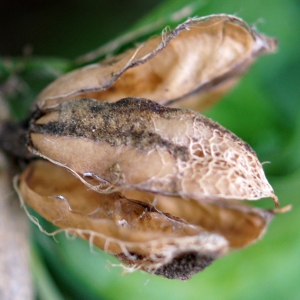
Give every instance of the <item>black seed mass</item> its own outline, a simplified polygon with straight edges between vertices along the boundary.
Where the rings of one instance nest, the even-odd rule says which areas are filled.
[[[158,268],[152,273],[169,279],[188,280],[194,275],[202,271],[212,263],[215,259],[217,258],[213,256],[195,252],[195,251],[183,253],[173,258],[169,263],[165,264]],[[149,256],[148,258],[142,255],[135,253],[129,253],[134,258],[133,260],[129,257],[123,253],[121,253],[115,256],[121,261],[125,263],[130,265],[139,264],[143,262],[149,261]]]
[[[169,279],[174,279],[187,280],[191,278],[195,274],[203,270],[213,262],[214,257],[201,254],[194,252],[190,252],[179,255],[181,256],[176,257],[169,263],[164,265],[156,270],[154,274],[165,277]]]

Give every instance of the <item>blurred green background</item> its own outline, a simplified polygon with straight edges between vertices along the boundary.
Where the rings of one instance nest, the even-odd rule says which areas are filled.
[[[273,220],[265,237],[256,244],[219,260],[206,270],[187,282],[178,282],[138,272],[122,276],[122,269],[111,265],[119,263],[95,247],[92,252],[86,241],[68,239],[63,235],[57,237],[58,243],[42,234],[32,225],[32,266],[38,299],[300,299],[300,206],[299,202],[300,188],[300,58],[300,4],[298,0],[202,1],[189,2],[184,0],[152,1],[135,0],[123,1],[70,0],[66,1],[24,1],[9,0],[0,2],[0,86],[6,85],[4,92],[13,116],[20,119],[26,115],[29,106],[38,92],[53,79],[75,66],[74,59],[133,29],[161,20],[159,31],[166,25],[176,26],[169,19],[170,14],[189,4],[194,8],[191,16],[201,16],[214,13],[230,13],[241,17],[260,31],[279,39],[278,53],[262,57],[249,71],[237,87],[212,109],[205,113],[244,139],[256,150],[261,161],[270,163],[264,165],[267,176],[279,198],[282,206],[293,203],[293,210],[283,215],[279,215]],[[273,207],[270,199],[256,203],[264,207]]]

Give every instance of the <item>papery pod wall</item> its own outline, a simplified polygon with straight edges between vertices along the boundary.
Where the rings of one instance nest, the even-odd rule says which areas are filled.
[[[63,76],[48,86],[37,99],[28,128],[28,149],[35,155],[45,160],[34,160],[21,175],[19,187],[21,198],[44,217],[68,232],[87,239],[132,267],[169,278],[185,280],[206,267],[215,259],[225,254],[230,250],[247,246],[261,237],[275,212],[250,207],[239,201],[271,197],[277,206],[279,202],[265,176],[262,167],[251,147],[225,128],[198,113],[181,107],[201,109],[214,103],[218,97],[224,94],[259,55],[275,50],[276,41],[256,32],[240,19],[230,15],[213,15],[207,17],[190,19],[176,28],[114,58],[76,70]]]

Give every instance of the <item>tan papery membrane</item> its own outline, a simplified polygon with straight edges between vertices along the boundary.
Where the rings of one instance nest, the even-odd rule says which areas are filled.
[[[213,121],[191,110],[168,108],[146,99],[127,98],[114,103],[103,102],[87,99],[79,99],[66,102],[52,109],[37,111],[43,116],[33,121],[30,127],[30,137],[31,149],[34,153],[66,167],[79,177],[90,187],[100,192],[128,189],[137,189],[167,195],[178,196],[195,199],[200,201],[204,199],[244,199],[255,200],[265,197],[271,197],[277,201],[272,188],[266,180],[262,167],[252,149],[244,142],[232,133]]]
[[[155,37],[122,54],[102,62],[84,67],[62,76],[47,87],[38,97],[38,105],[42,108],[55,106],[60,103],[79,97],[84,97],[113,102],[126,97],[140,97],[150,99],[162,104],[190,108],[199,110],[211,105],[231,87],[239,77],[259,55],[274,51],[277,43],[275,39],[269,38],[253,30],[242,19],[229,15],[214,15],[206,17],[189,19],[171,31],[163,31],[162,36]]]

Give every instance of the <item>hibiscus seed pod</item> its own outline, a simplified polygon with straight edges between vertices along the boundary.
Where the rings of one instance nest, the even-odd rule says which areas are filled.
[[[278,207],[278,200],[266,178],[256,155],[249,145],[215,122],[187,108],[202,109],[212,104],[234,84],[240,76],[260,54],[274,51],[277,41],[258,33],[237,17],[226,15],[213,15],[207,17],[190,19],[169,32],[163,32],[162,37],[155,37],[122,54],[99,63],[81,68],[59,78],[42,91],[35,103],[27,134],[28,148],[32,154],[41,158],[32,161],[21,175],[18,188],[21,199],[44,217],[67,232],[88,240],[100,248],[112,254],[131,267],[169,278],[186,280],[232,249],[239,249],[256,241],[261,237],[274,214],[285,210],[269,211],[248,206],[240,200],[256,200],[270,196]]]

